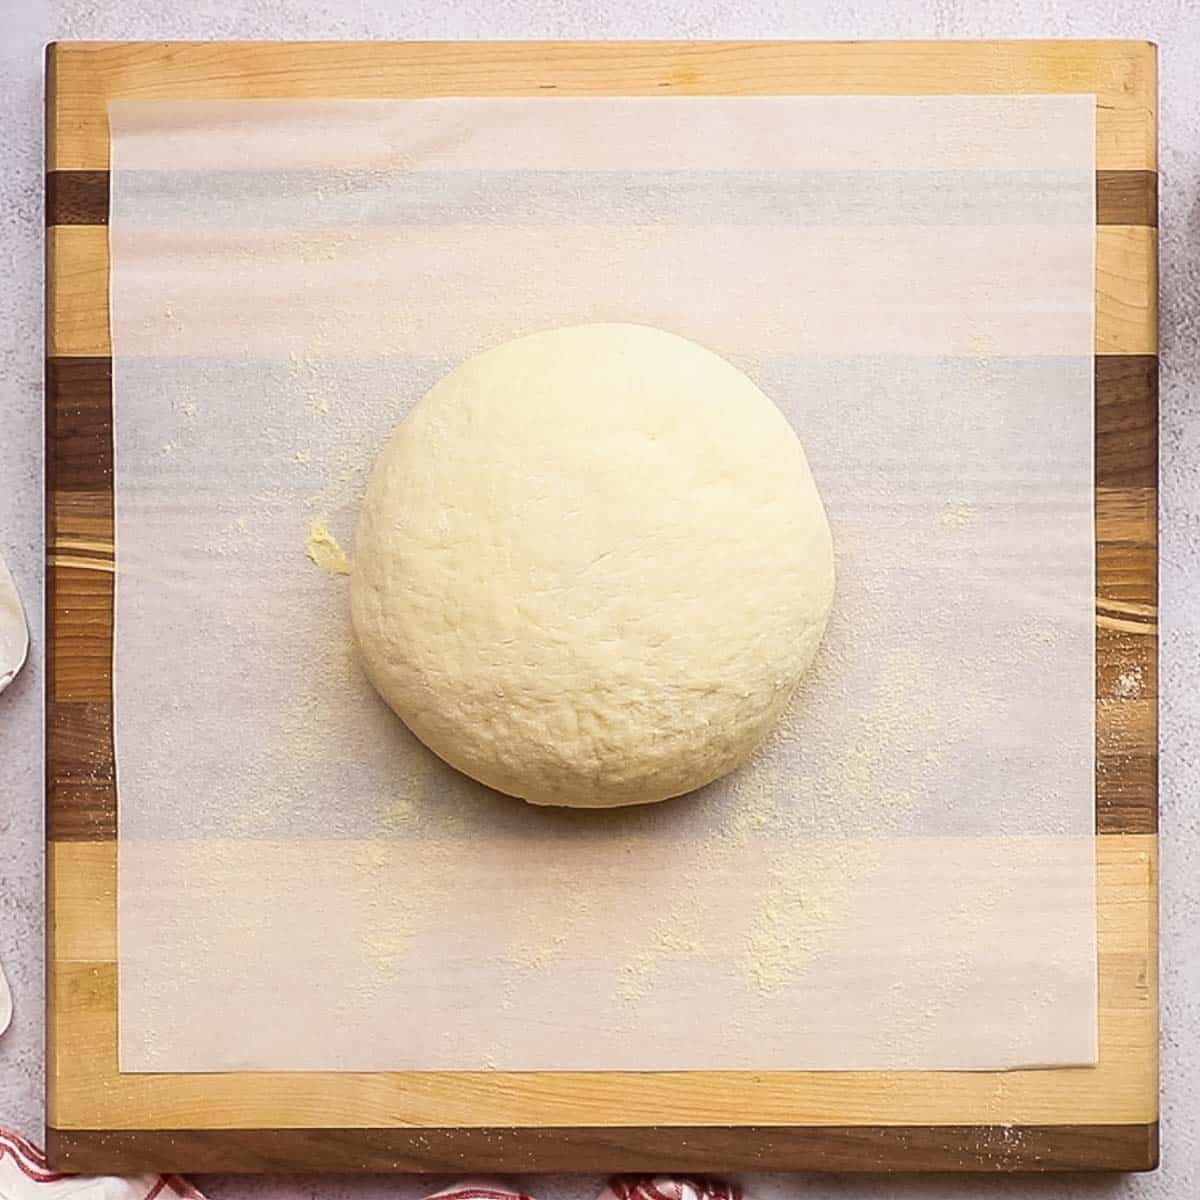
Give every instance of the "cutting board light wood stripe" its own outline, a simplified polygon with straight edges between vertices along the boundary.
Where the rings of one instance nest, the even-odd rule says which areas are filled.
[[[391,98],[467,95],[575,95],[842,94],[853,95],[1089,93],[1097,97],[1097,167],[1103,170],[1156,170],[1157,69],[1155,47],[1148,43],[1109,41],[1031,41],[725,42],[638,41],[632,42],[534,42],[58,43],[47,49],[48,170],[103,170],[109,166],[105,101],[118,98],[165,99]]]
[[[1153,46],[1129,42],[651,43],[107,43],[53,45],[48,52],[47,683],[47,798],[49,934],[48,1149],[57,1168],[93,1172],[297,1169],[434,1171],[835,1169],[840,1170],[946,1170],[1149,1169],[1157,1163],[1156,833],[1157,814],[1157,651],[1156,66]],[[107,99],[678,94],[1004,94],[1091,93],[1097,97],[1096,486],[1096,790],[1101,1064],[1093,1069],[968,1073],[899,1072],[611,1074],[399,1073],[229,1073],[217,1075],[121,1075],[116,1068],[116,941],[117,771],[112,742],[113,486],[111,365],[107,317]]]
[[[47,354],[57,357],[103,357],[111,354],[107,282],[109,269],[107,233],[103,226],[65,225],[50,228],[47,236],[48,268],[56,282],[47,302]],[[1100,355],[1152,355],[1156,353],[1157,310],[1156,234],[1152,228],[1132,225],[1097,226],[1097,274],[1095,350]]]
[[[177,1076],[119,1075],[116,1066],[116,850],[113,842],[54,844],[47,864],[54,902],[56,975],[50,1000],[69,1020],[57,1043],[49,1069],[70,1074],[70,1087],[56,1096],[51,1122],[59,1128],[95,1128],[112,1121],[119,1128],[255,1128],[275,1124],[304,1128],[326,1128],[335,1114],[347,1126],[475,1127],[486,1125],[678,1126],[955,1124],[968,1112],[975,1123],[1148,1123],[1156,1118],[1156,1077],[1151,1054],[1157,1035],[1156,990],[1152,971],[1156,927],[1149,901],[1157,884],[1155,838],[1147,835],[1115,835],[1097,838],[1100,1065],[1093,1069],[991,1072],[496,1072],[310,1073],[294,1072]],[[103,926],[94,919],[98,911],[111,914]]]

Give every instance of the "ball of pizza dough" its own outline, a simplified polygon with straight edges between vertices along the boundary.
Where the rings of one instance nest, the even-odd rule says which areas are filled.
[[[830,611],[835,576],[830,529],[802,447],[782,413],[745,375],[715,353],[671,333],[633,324],[592,324],[535,333],[477,355],[440,380],[397,426],[374,466],[358,524],[351,584],[352,623],[369,676],[385,700],[418,738],[450,765],[492,788],[537,804],[602,807],[655,802],[693,790],[731,771],[749,756],[776,721],[816,652]]]

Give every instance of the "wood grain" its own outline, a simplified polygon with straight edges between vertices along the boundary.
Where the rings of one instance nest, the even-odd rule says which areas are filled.
[[[54,975],[49,995],[58,1031],[48,1065],[52,1088],[48,1123],[60,1129],[126,1128],[130,1129],[311,1127],[676,1126],[975,1124],[1151,1123],[1156,1117],[1157,1080],[1153,1050],[1157,1035],[1155,910],[1156,838],[1148,835],[1115,835],[1097,839],[1100,1066],[1089,1068],[1001,1072],[451,1072],[271,1072],[195,1075],[119,1074],[117,1068],[115,931],[116,851],[113,843],[52,843],[48,860],[48,887],[55,915],[53,934]]]
[[[853,94],[937,94],[1092,93],[1097,97],[1097,168],[1104,170],[1156,170],[1157,65],[1155,47],[1150,43],[1106,41],[644,42],[590,42],[56,43],[47,52],[48,164],[49,170],[104,170],[109,164],[105,102],[113,98],[261,99],[341,96],[364,98],[470,95]]]
[[[103,226],[59,225],[48,230],[48,267],[56,282],[48,298],[47,327],[48,353],[52,356],[93,357],[111,354],[107,287],[108,273],[108,234]],[[1096,353],[1108,355],[1155,355],[1157,350],[1155,231],[1141,226],[1113,225],[1097,227]]]
[[[109,213],[109,173],[103,170],[87,171],[48,171],[46,178],[46,225],[106,225]],[[1157,174],[1152,171],[1117,170],[1096,172],[1097,225],[1157,225]]]
[[[1125,486],[1152,488],[1157,486],[1158,456],[1158,362],[1155,356],[1102,355],[1095,358],[1096,441],[1095,452],[1096,486],[1112,488]]]
[[[105,567],[97,557],[97,566],[87,565],[87,560],[75,554],[62,554],[52,548],[48,564],[48,575],[54,575],[47,596],[47,618],[54,630],[54,658],[48,669],[47,700],[110,704],[112,683],[111,663],[112,651],[113,574],[111,565]]]
[[[57,1167],[98,1172],[152,1169],[601,1170],[869,1169],[940,1170],[1149,1169],[1157,1160],[1156,960],[1157,466],[1155,52],[1145,43],[998,43],[63,44],[48,50],[48,365],[47,369],[49,992],[48,1033],[48,1145]],[[116,786],[112,746],[113,460],[107,293],[107,100],[112,98],[454,95],[459,94],[1018,93],[1086,92],[1097,96],[1096,621],[1098,898],[1101,1064],[1095,1069],[982,1073],[746,1073],[535,1075],[489,1073],[122,1075],[116,1070]]]
[[[867,1171],[973,1171],[1151,1170],[1158,1164],[1158,1123],[1124,1125],[990,1126],[757,1126],[735,1129],[696,1127],[603,1128],[369,1129],[147,1130],[109,1131],[48,1129],[48,1154],[61,1169],[80,1172],[191,1171],[251,1172],[294,1169],[298,1162],[338,1172],[525,1172],[539,1170],[571,1172],[725,1173],[760,1170]]]
[[[1123,171],[1099,170],[1096,181],[1097,211],[1097,225],[1117,224],[1157,227],[1157,173],[1153,171]],[[107,220],[107,186],[106,182],[104,212]]]
[[[1142,620],[1152,625],[1155,619],[1157,553],[1154,545],[1117,542],[1101,542],[1097,544],[1096,560],[1098,596],[1097,613],[1111,621],[1111,627],[1119,628],[1136,624]]]
[[[46,349],[48,357],[108,357],[111,352],[108,305],[108,257],[107,230],[101,226],[50,226],[46,235],[47,275],[54,282],[47,292],[46,317]]]
[[[46,422],[48,487],[53,492],[106,492],[112,487],[112,364],[108,356],[75,358],[49,358],[46,370]]]
[[[46,708],[47,836],[52,841],[116,841],[116,786],[112,736],[112,711],[110,702],[68,702],[49,699]]]
[[[109,211],[109,174],[108,170],[72,171],[47,171],[45,186],[46,225],[104,225],[108,223]],[[1139,172],[1114,172],[1112,180],[1105,185],[1106,194],[1125,197],[1132,185],[1124,177],[1148,174]],[[1100,198],[1100,182],[1098,177],[1097,191],[1099,208],[1104,206]]]
[[[1096,260],[1095,350],[1097,355],[1155,355],[1157,351],[1157,237],[1154,229],[1143,226],[1122,225],[1097,227]]]

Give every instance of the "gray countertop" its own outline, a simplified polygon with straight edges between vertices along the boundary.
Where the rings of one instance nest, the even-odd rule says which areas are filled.
[[[1200,1195],[1200,780],[1200,394],[1200,7],[1194,0],[1044,0],[840,0],[648,1],[616,0],[190,0],[188,4],[141,0],[73,0],[50,4],[0,0],[0,279],[0,543],[30,609],[36,650],[26,671],[0,700],[0,956],[12,983],[16,1013],[12,1029],[0,1042],[0,1124],[40,1141],[43,1085],[42,987],[42,434],[43,44],[56,39],[543,38],[965,38],[1044,37],[1152,39],[1160,46],[1161,574],[1161,720],[1163,1168],[1149,1176],[1011,1178],[774,1176],[748,1180],[753,1196],[866,1197],[1151,1197],[1176,1200]],[[319,1177],[258,1179],[214,1177],[197,1181],[214,1197],[374,1197],[423,1194],[421,1180]],[[528,1190],[545,1199],[595,1196],[600,1181],[559,1177],[523,1181]]]

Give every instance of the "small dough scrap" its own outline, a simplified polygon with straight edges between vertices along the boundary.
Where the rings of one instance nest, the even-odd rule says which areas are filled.
[[[349,575],[351,570],[350,562],[323,519],[317,518],[311,522],[305,545],[306,554],[314,564],[326,571],[335,574]]]
[[[630,324],[593,324],[522,337],[466,361],[437,384],[397,426],[374,467],[357,528],[351,583],[351,617],[367,671],[378,691],[418,738],[452,766],[493,788],[538,804],[603,807],[659,801],[700,787],[743,763],[775,723],[818,648],[833,600],[834,566],[830,529],[801,444],[779,409],[740,370],[705,348],[661,330]]]

